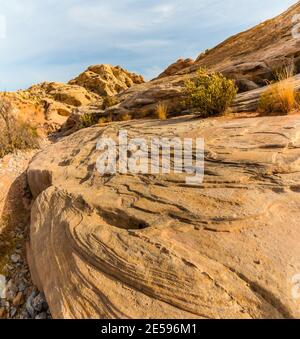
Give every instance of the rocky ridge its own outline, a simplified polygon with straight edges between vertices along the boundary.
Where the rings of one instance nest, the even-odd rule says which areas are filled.
[[[264,22],[251,29],[236,35],[228,39],[214,48],[203,53],[194,61],[190,59],[185,60],[181,59],[170,66],[157,78],[144,84],[138,85],[118,95],[119,104],[107,110],[107,114],[117,116],[132,113],[135,118],[153,116],[157,102],[163,102],[168,106],[170,115],[175,115],[179,112],[179,108],[182,101],[183,86],[185,81],[195,77],[199,68],[203,67],[213,71],[221,72],[226,76],[235,80],[240,92],[248,93],[238,97],[237,103],[244,99],[248,101],[247,95],[252,91],[252,93],[261,93],[260,89],[274,79],[276,71],[281,68],[294,66],[296,74],[300,72],[300,47],[299,40],[293,37],[292,33],[294,27],[293,16],[300,12],[300,1],[284,13],[270,20]],[[250,111],[257,106],[258,101],[256,96],[256,105],[250,104],[248,110]],[[234,111],[238,112],[239,104],[234,104]],[[242,105],[242,112],[246,110],[247,105]]]
[[[71,114],[79,108],[83,108],[87,110],[96,108],[101,111],[104,98],[108,96],[113,96],[129,88],[135,84],[139,84],[144,82],[143,77],[127,71],[118,66],[114,67],[109,65],[97,65],[89,67],[89,69],[67,84],[56,82],[46,82],[32,86],[26,90],[22,90],[4,94],[12,100],[13,104],[24,117],[26,120],[30,118],[34,124],[48,132],[52,132],[60,128]]]
[[[293,30],[295,26],[293,19],[295,15],[299,14],[300,8],[299,0],[295,5],[291,6],[288,10],[276,17],[259,24],[255,27],[231,37],[212,49],[200,54],[194,64],[178,72],[177,74],[187,74],[193,72],[200,67],[206,67],[213,70],[219,71],[234,79],[245,80],[251,81],[260,86],[265,85],[267,80],[272,80],[274,76],[274,70],[286,65],[294,64],[296,69],[296,73],[300,72],[300,64],[299,39],[293,37]]]

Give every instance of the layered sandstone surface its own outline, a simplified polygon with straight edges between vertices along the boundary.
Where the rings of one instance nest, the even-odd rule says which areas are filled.
[[[300,116],[283,117],[197,120],[190,116],[163,121],[149,120],[118,123],[82,130],[46,148],[33,159],[27,172],[28,181],[35,200],[32,210],[29,256],[32,275],[39,288],[44,291],[54,318],[299,318],[299,304],[292,297],[292,277],[299,272],[300,252],[300,231],[299,227],[300,209]],[[199,186],[188,186],[185,181],[186,174],[153,175],[137,174],[102,176],[97,172],[95,164],[100,152],[96,150],[96,142],[103,136],[116,139],[120,129],[127,129],[130,138],[143,136],[149,139],[153,137],[205,137],[205,182]]]

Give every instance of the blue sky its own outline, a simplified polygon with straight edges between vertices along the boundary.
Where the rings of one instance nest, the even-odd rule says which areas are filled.
[[[0,90],[14,90],[28,87],[33,84],[43,81],[67,81],[81,72],[88,66],[92,64],[108,63],[122,66],[128,69],[143,74],[148,80],[161,72],[167,66],[181,57],[196,57],[204,50],[214,46],[229,36],[246,29],[262,21],[278,14],[296,2],[295,0],[136,0],[0,0],[0,74]],[[6,22],[6,38],[2,39],[4,22]]]

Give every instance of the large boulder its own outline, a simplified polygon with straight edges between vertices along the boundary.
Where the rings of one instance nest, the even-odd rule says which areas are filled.
[[[168,112],[169,116],[177,114],[181,111],[184,87],[183,88],[184,83],[180,78],[179,81],[169,79],[165,82],[161,79],[136,86],[120,94],[118,97],[119,104],[111,107],[106,110],[106,114],[116,116],[116,120],[123,114],[131,114],[134,118],[153,117],[155,113],[158,102],[164,102],[168,107]]]
[[[201,120],[190,117],[182,117],[165,121],[149,120],[119,123],[82,130],[50,146],[37,155],[28,167],[27,178],[35,200],[32,210],[29,255],[31,272],[40,289],[44,290],[53,318],[300,318],[299,303],[293,297],[293,277],[299,274],[300,250],[300,198],[300,161],[299,116],[280,117],[236,119],[225,118]],[[116,140],[120,129],[126,129],[130,138],[143,136],[149,140],[153,137],[203,137],[205,141],[205,178],[201,186],[190,186],[185,183],[186,174],[152,175],[137,174],[102,176],[96,171],[95,162],[101,153],[95,149],[100,137],[110,137]]]
[[[235,83],[238,89],[239,93],[241,93],[253,90],[259,88],[259,87],[256,83],[252,81],[247,79],[248,78],[240,77],[242,78],[237,78],[235,81]]]
[[[87,105],[91,103],[91,96],[84,88],[77,86],[64,86],[58,88],[53,91],[52,90],[49,94],[53,96],[56,101],[69,105],[77,107]]]
[[[130,73],[119,66],[114,67],[110,65],[105,64],[99,65],[91,66],[84,72],[74,79],[69,82],[70,85],[78,85],[84,87],[90,91],[97,94],[101,96],[113,96],[131,87],[135,84],[139,84],[144,83],[143,77],[134,73]]]

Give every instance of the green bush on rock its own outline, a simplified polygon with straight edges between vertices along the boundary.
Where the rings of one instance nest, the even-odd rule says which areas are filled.
[[[233,80],[228,79],[222,74],[213,72],[209,73],[204,69],[199,69],[196,78],[185,82],[184,103],[185,108],[194,109],[198,111],[202,117],[217,116],[225,113],[233,102],[237,94],[237,88]]]

